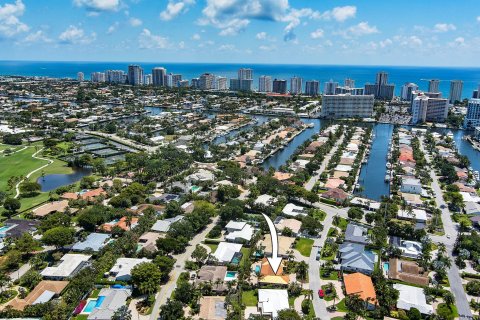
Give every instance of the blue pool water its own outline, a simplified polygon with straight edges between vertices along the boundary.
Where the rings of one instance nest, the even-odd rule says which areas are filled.
[[[383,269],[387,272],[389,271],[389,263],[385,262],[383,265]]]
[[[0,233],[4,232],[10,228],[9,226],[4,226],[0,227]]]
[[[255,273],[258,274],[259,274],[261,270],[260,266],[257,265],[255,268]]]
[[[89,300],[87,304],[83,310],[82,313],[90,313],[92,312],[94,308],[99,308],[102,304],[105,298],[105,296],[98,296],[97,299],[95,299]]]
[[[236,277],[237,272],[232,271],[228,271],[226,274],[225,279],[235,279]]]

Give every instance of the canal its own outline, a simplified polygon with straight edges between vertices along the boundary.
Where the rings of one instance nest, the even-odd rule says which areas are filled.
[[[372,133],[374,135],[370,151],[370,155],[367,163],[363,165],[360,172],[359,182],[361,189],[357,191],[357,195],[373,200],[380,201],[382,196],[388,196],[390,192],[390,188],[389,183],[385,182],[386,167],[388,151],[393,132],[393,125],[387,124],[375,124]]]
[[[435,129],[434,131],[438,132],[442,134],[447,134],[448,132],[452,132],[454,141],[458,151],[462,155],[467,156],[470,161],[470,166],[476,171],[480,171],[480,152],[473,148],[473,146],[467,141],[462,138],[467,134],[464,130],[452,129]]]

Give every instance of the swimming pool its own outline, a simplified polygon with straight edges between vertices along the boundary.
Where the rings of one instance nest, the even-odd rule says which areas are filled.
[[[237,277],[237,272],[233,271],[227,271],[226,275],[225,276],[224,281],[228,281],[235,280]]]
[[[92,312],[94,308],[99,308],[103,302],[105,298],[105,296],[99,296],[95,299],[90,299],[84,308],[82,312],[83,313],[88,313],[88,314]]]
[[[388,272],[389,270],[389,264],[390,263],[387,262],[383,263],[383,268],[385,272]]]
[[[258,264],[255,268],[255,272],[256,274],[260,274],[261,268]]]
[[[192,185],[194,186],[191,186],[190,190],[194,193],[195,193],[201,189],[201,187],[199,186]]]

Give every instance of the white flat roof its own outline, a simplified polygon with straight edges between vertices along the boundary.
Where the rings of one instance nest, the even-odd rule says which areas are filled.
[[[245,227],[246,223],[246,222],[239,221],[235,221],[231,220],[225,227],[225,228],[230,229],[241,230]]]
[[[74,271],[83,263],[88,261],[91,257],[91,255],[75,254],[66,254],[61,258],[61,262],[58,266],[46,267],[40,274],[45,277],[67,277],[71,276]]]
[[[421,288],[400,284],[394,284],[393,287],[399,291],[399,298],[397,304],[397,308],[405,310],[410,310],[411,308],[415,308],[419,310],[423,314],[431,314],[433,311],[433,306],[426,303],[426,300],[423,288]]]
[[[233,243],[225,242],[220,242],[214,254],[212,255],[220,262],[225,262],[229,263],[232,259],[235,254],[235,253],[240,252],[241,248],[242,248],[242,244]]]
[[[426,221],[427,219],[427,214],[425,210],[419,209],[413,209],[411,213],[407,210],[399,210],[398,215],[398,217],[406,219],[414,219],[418,221]]]
[[[109,273],[116,273],[116,278],[124,276],[130,276],[130,273],[133,268],[137,265],[141,263],[147,262],[151,262],[151,260],[146,258],[139,259],[135,258],[118,258],[114,266],[110,269]]]
[[[271,314],[274,319],[278,316],[278,311],[290,308],[289,307],[288,296],[288,290],[268,289],[258,289],[258,307],[261,308],[263,313]]]

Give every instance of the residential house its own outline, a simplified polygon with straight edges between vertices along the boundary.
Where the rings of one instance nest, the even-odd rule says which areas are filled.
[[[266,194],[264,194],[259,196],[258,196],[256,200],[254,202],[255,205],[266,206],[264,207],[272,206],[278,201],[276,198]]]
[[[159,220],[152,226],[151,230],[157,232],[165,233],[168,232],[172,224],[182,220],[184,218],[183,214],[172,218],[168,218],[163,220]]]
[[[301,215],[299,216],[304,216],[308,214],[307,210],[303,207],[302,206],[298,206],[292,203],[287,203],[283,209],[282,208],[282,213],[286,215],[295,217]]]
[[[374,309],[377,302],[376,298],[375,289],[371,277],[358,272],[350,274],[343,274],[343,279],[346,295],[358,295],[358,297],[366,303],[367,309],[372,310]]]
[[[136,217],[129,217],[125,216],[120,219],[116,219],[112,221],[102,224],[99,228],[99,230],[111,233],[113,228],[117,227],[125,231],[128,231],[134,229],[138,224],[138,220],[140,220]]]
[[[0,239],[8,237],[13,238],[17,238],[21,237],[25,233],[32,233],[36,231],[37,227],[40,223],[39,221],[23,219],[8,219],[3,222],[3,226],[0,231]]]
[[[150,252],[154,252],[157,251],[156,241],[160,238],[165,237],[162,234],[154,232],[146,232],[139,237],[138,241],[140,248]]]
[[[409,177],[403,177],[402,179],[400,191],[404,193],[418,194],[419,196],[422,192],[422,186],[420,180],[415,178]]]
[[[268,316],[274,319],[278,317],[278,311],[290,308],[289,307],[288,294],[288,290],[272,289],[258,289],[258,303],[257,308],[261,315]]]
[[[275,219],[274,224],[277,230],[281,232],[286,228],[290,229],[292,231],[293,235],[294,236],[295,236],[299,235],[302,223],[302,222],[296,219],[289,219],[279,216]]]
[[[249,243],[254,233],[254,228],[249,224],[242,222],[231,221],[225,226],[228,232],[225,236],[225,240],[230,242],[243,243]]]
[[[376,254],[371,251],[365,250],[365,245],[355,243],[345,242],[340,246],[339,251],[339,257],[341,265],[341,269],[345,271],[360,272],[369,275],[373,273],[375,265],[378,259]]]
[[[195,282],[197,285],[201,283],[212,283],[212,290],[219,292],[224,292],[227,288],[224,282],[225,277],[227,272],[227,266],[219,266],[203,265],[197,274],[197,278]]]
[[[199,318],[207,320],[222,320],[227,318],[227,311],[225,301],[225,296],[202,296],[199,303],[200,305]]]
[[[368,229],[365,227],[359,224],[353,223],[349,223],[345,232],[345,241],[362,244],[368,244],[370,241],[368,235]]]
[[[390,243],[395,247],[401,250],[402,252],[402,256],[416,259],[421,255],[422,251],[422,244],[419,242],[407,240],[403,240],[399,237],[394,236],[390,238]]]
[[[242,244],[226,242],[220,242],[216,250],[213,255],[217,262],[221,264],[230,264],[228,263],[238,264],[240,261]]]
[[[396,259],[398,258],[389,259],[388,277],[395,280],[399,280],[405,282],[416,285],[424,286],[428,286],[429,280],[428,271],[426,271],[415,262],[411,261]]]
[[[44,279],[55,280],[61,280],[68,279],[72,277],[78,273],[83,268],[88,265],[91,255],[77,254],[65,254],[60,260],[59,264],[52,266],[47,267],[40,273]]]
[[[88,315],[87,320],[110,320],[119,308],[125,305],[132,292],[130,289],[120,288],[102,288],[99,293],[99,297],[104,297],[101,303],[102,304],[98,304],[98,299],[96,305],[92,312]]]
[[[37,217],[42,218],[46,216],[51,213],[58,212],[64,212],[69,208],[68,204],[69,204],[68,200],[62,200],[58,201],[55,201],[47,203],[43,205],[32,210],[33,215]]]
[[[433,306],[427,303],[425,294],[423,288],[411,286],[400,284],[393,284],[393,288],[399,291],[399,298],[397,302],[397,308],[408,311],[412,308],[415,308],[425,315],[433,314]]]
[[[346,201],[349,197],[349,194],[343,190],[338,188],[333,188],[320,195],[324,198],[333,200],[338,203],[342,203]]]
[[[23,300],[18,296],[9,302],[8,302],[7,306],[11,306],[15,310],[23,311],[25,307],[32,305],[49,302],[52,298],[58,297],[65,288],[68,285],[69,281],[61,281],[41,280],[35,287]]]
[[[97,252],[105,246],[110,240],[110,235],[106,234],[96,233],[90,233],[85,239],[74,244],[71,249],[74,251],[82,251],[93,250],[91,251]]]
[[[278,256],[285,258],[288,258],[289,254],[289,253],[292,249],[295,239],[294,237],[278,236]],[[267,256],[271,256],[272,252],[272,245],[271,236],[268,232],[261,241],[259,241],[258,247],[262,250],[264,255]]]
[[[118,258],[116,262],[109,272],[109,276],[114,278],[117,281],[129,281],[131,278],[131,270],[138,264],[151,262],[151,260],[146,258],[136,259],[138,258]]]
[[[282,262],[279,267],[276,274],[269,263],[267,258],[263,258],[261,262],[261,267],[258,282],[262,285],[268,285],[287,286],[290,282],[289,275],[284,274],[284,263]]]

